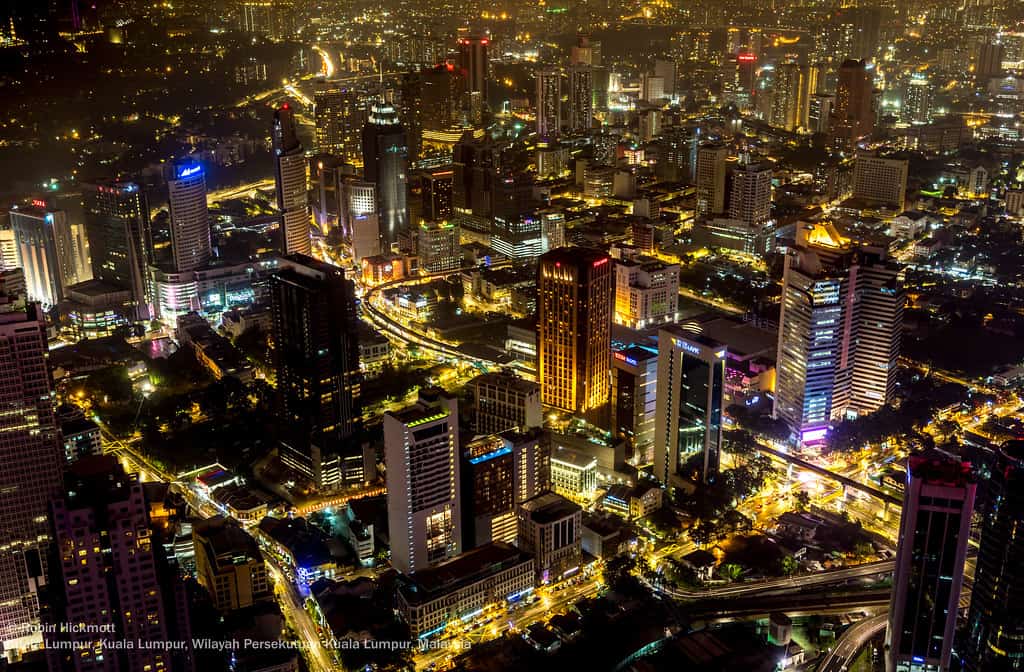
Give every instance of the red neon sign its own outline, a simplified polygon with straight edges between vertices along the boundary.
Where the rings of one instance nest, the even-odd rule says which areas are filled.
[[[606,257],[604,258],[593,262],[593,267],[596,268],[601,266],[607,263],[608,262],[608,258]]]
[[[32,199],[32,205],[38,208],[46,209],[47,205],[45,201],[40,199]]]
[[[741,62],[748,63],[752,63],[756,61],[756,55],[751,53],[742,53],[737,56],[737,60]]]

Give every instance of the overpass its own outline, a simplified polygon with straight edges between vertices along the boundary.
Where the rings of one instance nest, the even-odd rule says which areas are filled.
[[[879,489],[854,480],[841,474],[836,473],[790,454],[779,451],[758,442],[757,446],[758,450],[771,456],[817,474],[821,476],[838,482],[845,487],[858,490],[881,500],[886,503],[898,506],[902,505],[901,499]]]

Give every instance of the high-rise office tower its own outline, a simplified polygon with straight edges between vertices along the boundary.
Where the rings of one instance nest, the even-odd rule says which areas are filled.
[[[394,107],[381,100],[373,105],[369,118],[363,129],[362,142],[365,180],[377,186],[378,213],[382,246],[387,251],[396,243],[400,234],[408,231],[407,190],[407,175],[408,151],[405,132]]]
[[[562,76],[559,69],[551,67],[545,67],[537,71],[535,76],[536,84],[536,127],[538,138],[548,140],[555,138],[559,134],[562,123],[561,116]]]
[[[458,402],[437,390],[421,390],[419,401],[413,406],[384,416],[384,433],[388,516],[391,544],[391,565],[403,574],[410,574],[458,555],[462,547],[460,487],[460,459],[458,425]]]
[[[352,257],[359,262],[366,257],[378,255],[382,252],[377,193],[377,185],[351,177],[346,177],[340,185],[342,202],[342,228],[351,245]]]
[[[276,34],[275,27],[274,4],[272,0],[243,0],[240,4],[239,9],[240,29],[246,33],[254,33],[268,36]]]
[[[775,81],[772,92],[770,121],[772,125],[791,131],[807,127],[811,94],[816,88],[813,75],[816,71],[811,68],[794,63],[782,63],[775,69]]]
[[[212,258],[211,228],[207,204],[207,197],[204,170],[200,163],[190,160],[176,162],[173,166],[173,177],[168,181],[171,239],[173,270],[177,272],[189,271],[205,267]]]
[[[731,190],[729,202],[729,218],[743,223],[749,227],[760,227],[771,220],[772,171],[769,165],[742,161],[732,172]]]
[[[459,227],[455,222],[447,221],[436,222],[423,220],[415,231],[417,249],[419,261],[419,268],[426,273],[433,273],[458,270],[462,264]]]
[[[85,232],[82,227],[72,223],[66,211],[48,207],[44,201],[34,201],[30,206],[13,206],[9,213],[11,228],[14,233],[18,264],[23,269],[29,299],[43,303],[47,307],[53,306],[64,299],[68,287],[92,277]]]
[[[974,70],[975,80],[979,86],[986,87],[990,78],[999,77],[1003,72],[1002,64],[1005,54],[1005,46],[1001,43],[982,43],[978,48]]]
[[[272,129],[277,207],[281,214],[281,249],[283,254],[309,254],[311,250],[311,222],[307,186],[307,163],[302,146],[298,138],[293,112],[288,103],[284,103],[274,114]]]
[[[52,584],[54,625],[72,623],[93,628],[68,632],[66,628],[47,629],[45,636],[52,670],[128,672],[183,669],[172,660],[175,654],[160,645],[189,635],[175,631],[176,589],[182,590],[178,577],[163,566],[163,548],[150,528],[149,505],[137,477],[127,475],[114,456],[93,456],[75,462],[65,476],[66,493],[52,502],[52,515],[59,566]],[[118,640],[136,642],[136,649],[116,649],[106,644]],[[79,649],[58,648],[75,642]]]
[[[478,434],[495,434],[510,430],[524,431],[541,427],[543,420],[541,402],[540,384],[522,379],[510,371],[502,371],[482,374],[473,379],[469,384],[474,399],[474,431]]]
[[[779,335],[776,391],[773,414],[786,422],[793,433],[806,443],[823,439],[831,421],[870,413],[889,402],[894,394],[896,365],[899,354],[905,297],[899,277],[900,269],[883,248],[853,246],[828,223],[797,224],[797,244],[790,249],[785,260]]]
[[[728,156],[728,148],[723,144],[708,143],[698,147],[696,159],[696,214],[698,218],[706,218],[724,213],[726,198],[726,163]]]
[[[47,334],[44,314],[38,304],[30,303],[24,312],[0,313],[0,404],[0,457],[4,466],[0,473],[0,546],[0,636],[4,650],[21,650],[41,642],[39,591],[46,584],[48,549],[51,539],[47,516],[50,499],[60,494],[64,459],[59,422],[56,416],[54,390],[47,360]]]
[[[1019,669],[1024,658],[1024,443],[1018,440],[1006,442],[996,453],[985,495],[986,502],[979,512],[982,519],[980,544],[965,634],[965,644],[962,655],[964,669],[968,672],[1008,672]]]
[[[450,63],[446,62],[424,70],[418,74],[415,80],[419,87],[414,95],[418,101],[402,99],[407,120],[418,112],[410,108],[415,102],[419,103],[419,113],[421,117],[420,131],[432,131],[449,132],[463,122],[464,110],[464,95],[468,83],[466,78],[468,74]]]
[[[907,482],[905,487],[885,646],[887,672],[949,671],[976,489],[971,473],[971,465],[939,450],[932,449],[924,453],[911,455],[908,461]]]
[[[351,457],[342,447],[342,441],[355,435],[359,425],[358,399],[360,378],[359,365],[358,324],[353,285],[340,268],[302,255],[294,255],[288,268],[273,275],[270,281],[274,346],[273,357],[276,374],[279,417],[286,426],[279,453],[283,463],[312,481],[316,488],[331,489],[346,479],[338,454],[345,460]]]
[[[489,542],[500,541],[515,543],[517,535],[517,508],[525,501],[542,493],[550,487],[550,450],[540,431],[526,433],[506,432],[500,436],[492,435],[481,436],[468,444],[462,454],[461,485],[463,524],[463,549],[468,550]]]
[[[466,90],[471,94],[480,94],[483,104],[487,103],[488,83],[490,75],[490,68],[488,56],[489,37],[482,35],[466,35],[458,38],[457,44],[458,50],[458,66],[465,79]]]
[[[616,438],[626,441],[629,454],[626,458],[637,467],[653,463],[656,410],[658,352],[652,348],[638,345],[631,346],[613,353],[612,367],[612,432]]]
[[[675,94],[676,76],[676,63],[672,60],[656,59],[653,72],[654,76],[660,78],[663,83],[663,92],[666,97],[671,97]]]
[[[567,124],[571,132],[586,132],[592,127],[593,119],[592,91],[593,87],[593,73],[591,65],[581,64],[576,64],[569,67],[568,116]]]
[[[89,242],[93,278],[117,287],[130,290],[136,311],[135,317],[140,320],[150,319],[149,306],[150,299],[148,266],[153,263],[149,208],[146,197],[136,183],[108,181],[83,185],[83,202],[86,232]]]
[[[892,159],[879,157],[865,152],[859,152],[855,161],[853,181],[853,197],[866,200],[874,205],[886,205],[898,212],[903,211],[908,177],[909,161],[905,159]]]
[[[610,389],[611,343],[610,338],[613,295],[612,265],[608,256],[600,251],[582,248],[558,248],[541,256],[538,268],[538,323],[537,327],[538,377],[542,387],[542,402],[546,405],[588,417],[600,424],[605,418]]]
[[[545,252],[561,247],[565,247],[565,213],[561,211],[542,211],[539,213],[541,221],[541,250]],[[1008,211],[1012,211],[1009,207],[1010,200],[1008,197]]]
[[[315,119],[315,133],[318,152],[331,154],[349,163],[361,163],[363,159],[360,142],[361,132],[367,117],[367,110],[358,91],[336,81],[326,80],[317,83],[314,89]]]
[[[449,219],[454,215],[453,202],[454,170],[452,165],[425,170],[420,181],[422,202],[421,207],[422,216],[428,220],[444,220]]]
[[[692,456],[701,455],[700,477],[704,483],[713,483],[719,472],[722,441],[722,415],[724,402],[726,346],[706,337],[693,334],[673,325],[659,330],[656,414],[654,430],[654,475],[667,487],[672,487],[684,473],[684,467]]]
[[[839,67],[836,99],[830,121],[830,133],[833,143],[841,147],[850,148],[871,134],[874,130],[876,114],[872,71],[867,68],[867,61],[847,60]]]

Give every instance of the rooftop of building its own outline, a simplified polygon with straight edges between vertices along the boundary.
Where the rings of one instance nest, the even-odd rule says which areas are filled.
[[[552,461],[556,461],[582,469],[596,466],[597,458],[575,449],[560,445],[556,445],[551,457]]]
[[[777,334],[768,330],[756,326],[751,323],[728,317],[715,316],[711,319],[699,323],[701,333],[714,341],[727,345],[730,355],[742,359],[770,352],[774,354],[777,347]]]
[[[331,561],[331,555],[323,538],[323,534],[317,528],[310,526],[304,518],[274,518],[269,516],[262,519],[258,528],[279,544],[289,550],[299,567],[315,567]]]
[[[415,572],[400,589],[407,600],[412,603],[421,603],[432,599],[440,594],[452,591],[475,582],[482,578],[508,568],[531,560],[532,556],[505,542],[492,542],[461,554],[437,566]]]
[[[99,426],[94,422],[84,417],[74,417],[61,422],[61,432],[65,438],[88,432],[99,432]]]
[[[521,503],[521,509],[526,512],[534,523],[544,525],[572,516],[582,511],[581,507],[558,494],[553,492],[548,492],[536,496]]]
[[[525,379],[508,369],[502,369],[498,371],[485,373],[476,376],[471,382],[471,385],[487,384],[511,388],[519,392],[526,393],[536,392],[539,388],[539,384]]]
[[[209,519],[198,521],[193,525],[193,533],[197,540],[205,544],[209,551],[211,558],[219,568],[251,561],[263,562],[259,547],[255,539],[243,530],[235,519],[222,516],[217,516]]]

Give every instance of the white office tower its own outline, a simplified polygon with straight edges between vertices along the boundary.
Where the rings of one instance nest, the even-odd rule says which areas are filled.
[[[172,254],[175,272],[184,272],[206,267],[212,256],[211,234],[204,171],[200,163],[190,160],[186,160],[174,164],[173,178],[168,181]]]
[[[389,526],[393,567],[405,575],[435,565],[461,553],[461,513],[459,491],[460,480],[457,400],[446,396],[439,390],[421,390],[418,402],[413,406],[396,413],[387,413],[384,418],[385,460]]]
[[[891,401],[899,350],[905,297],[899,277],[900,267],[888,258],[885,249],[853,245],[827,223],[798,223],[796,245],[788,251],[785,262],[778,348],[777,377],[774,416],[783,419],[800,442],[811,443],[824,439],[830,422],[869,413]]]
[[[382,249],[377,202],[377,189],[374,183],[360,180],[354,177],[347,177],[340,183],[342,227],[345,236],[350,242],[353,259],[358,263],[365,258],[381,254]]]
[[[538,139],[546,140],[553,139],[559,134],[561,127],[562,74],[558,68],[542,68],[535,73],[537,106],[536,125]]]
[[[275,183],[278,209],[281,214],[281,246],[283,254],[311,254],[311,215],[309,206],[307,186],[307,161],[296,131],[293,113],[288,103],[284,103],[274,114],[272,133],[275,167]]]

